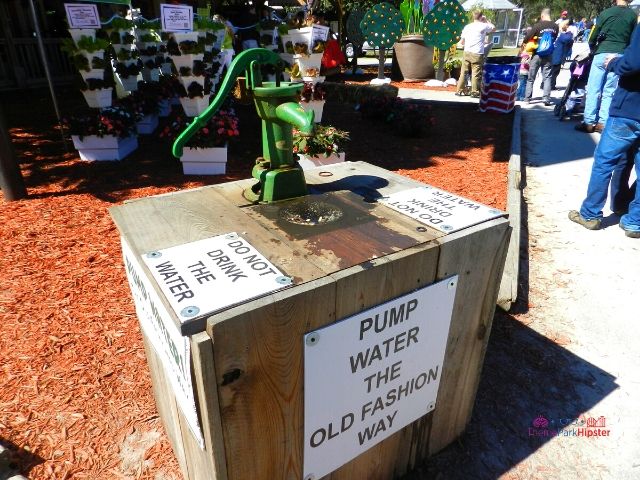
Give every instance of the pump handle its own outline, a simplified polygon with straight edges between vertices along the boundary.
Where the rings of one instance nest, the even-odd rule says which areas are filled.
[[[243,51],[235,58],[229,67],[219,90],[212,103],[199,116],[195,117],[191,124],[177,137],[172,146],[172,154],[179,159],[183,153],[183,148],[188,141],[199,129],[204,127],[211,117],[220,109],[234,85],[238,76],[248,69],[252,61],[262,64],[272,64],[276,65],[281,60],[278,54],[270,50],[261,48],[256,48]]]

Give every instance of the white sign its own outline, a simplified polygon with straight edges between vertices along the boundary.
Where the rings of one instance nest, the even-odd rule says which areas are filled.
[[[190,428],[201,448],[204,448],[204,441],[198,420],[193,390],[190,366],[190,342],[189,338],[181,336],[171,317],[141,267],[135,255],[122,237],[123,257],[127,276],[134,301],[138,318],[142,329],[160,358],[162,365],[169,380],[173,392]]]
[[[97,8],[97,6],[93,4],[65,4],[64,5],[66,12],[69,28],[73,29],[78,28],[101,28],[101,24]]]
[[[148,253],[142,257],[178,317],[182,322],[241,303],[291,284],[291,279],[285,276],[270,262],[248,242],[234,232]]]
[[[312,49],[318,39],[320,41],[326,42],[328,38],[330,28],[328,26],[318,25],[312,25],[312,33],[311,37],[312,41],[310,46]]]
[[[161,26],[163,31],[168,32],[189,32],[193,30],[193,7],[186,5],[179,5],[161,4]]]
[[[305,335],[304,398],[304,478],[321,478],[328,474],[412,422],[434,409],[442,370],[458,277],[454,276]]]
[[[423,186],[395,193],[377,201],[378,202],[429,226],[446,233],[451,233],[488,220],[507,215],[503,212],[473,201],[430,186]]]

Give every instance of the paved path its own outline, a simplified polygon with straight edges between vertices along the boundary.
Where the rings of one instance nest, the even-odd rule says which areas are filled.
[[[568,211],[579,207],[585,193],[595,147],[600,135],[576,132],[573,128],[576,122],[559,122],[552,109],[535,102],[522,108],[522,156],[526,169],[523,256],[521,280],[524,294],[517,313],[497,315],[489,346],[472,422],[460,441],[434,458],[418,478],[591,479],[640,479],[640,342],[636,333],[640,315],[634,307],[640,284],[640,240],[627,238],[617,224],[619,219],[606,209],[603,230],[589,231],[567,220]],[[460,98],[449,92],[401,90],[403,97],[455,101]],[[590,418],[598,419],[609,436],[585,439],[582,422]],[[541,414],[549,423],[531,431],[533,420]],[[558,86],[567,85],[568,71],[562,71]],[[552,93],[557,100],[563,92],[558,90]],[[542,95],[536,88],[533,99]]]

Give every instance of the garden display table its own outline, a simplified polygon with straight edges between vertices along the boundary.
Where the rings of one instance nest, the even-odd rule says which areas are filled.
[[[319,479],[330,474],[332,479],[387,479],[399,477],[457,438],[470,420],[510,234],[509,222],[503,213],[362,162],[347,162],[304,171],[310,196],[262,205],[249,204],[241,193],[255,181],[245,180],[129,201],[110,210],[121,233],[125,265],[144,338],[157,406],[185,479]]]

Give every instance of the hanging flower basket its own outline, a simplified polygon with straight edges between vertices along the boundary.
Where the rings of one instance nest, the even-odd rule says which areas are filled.
[[[80,70],[80,73],[83,79],[83,80],[92,79],[100,79],[100,80],[104,79],[104,69],[92,69],[88,71]]]
[[[204,54],[187,54],[189,55],[173,56],[170,57],[178,71],[183,67],[186,67],[192,69],[194,65],[194,61],[202,61],[204,57]]]
[[[150,114],[144,116],[143,119],[137,122],[136,126],[138,134],[144,135],[148,135],[154,132],[157,127],[159,122],[158,117],[159,115]]]
[[[183,150],[183,155],[180,159],[183,166],[183,173],[186,175],[218,175],[226,173],[227,153],[227,144],[223,147],[201,148],[195,148],[185,147]]]
[[[302,154],[298,154],[298,163],[302,169],[307,169],[339,163],[345,161],[345,152],[341,152],[337,153],[333,153],[328,156],[309,156]]]
[[[136,136],[132,136],[124,138],[108,135],[101,137],[94,135],[85,136],[81,139],[76,135],[72,135],[72,139],[74,146],[78,151],[82,160],[89,161],[116,161],[121,160],[138,148],[138,141]]]
[[[209,105],[209,99],[210,95],[208,93],[202,97],[197,97],[193,98],[183,97],[180,98],[180,102],[184,110],[185,114],[190,117],[194,117],[200,115]]]
[[[306,111],[313,111],[315,115],[314,120],[315,123],[319,123],[321,122],[325,100],[311,100],[307,102],[300,102],[301,107]]]
[[[85,29],[81,28],[79,29],[69,29],[68,31],[77,47],[78,43],[83,36],[91,38],[94,41],[96,37],[96,29],[92,28]]]
[[[113,88],[109,86],[108,88],[92,90],[83,90],[82,93],[89,107],[94,108],[101,108],[110,107],[112,103],[112,94]]]

